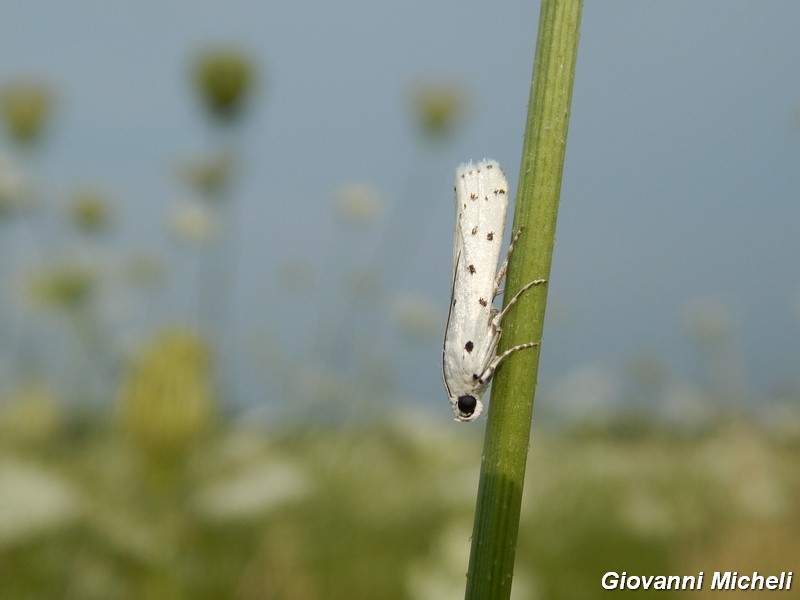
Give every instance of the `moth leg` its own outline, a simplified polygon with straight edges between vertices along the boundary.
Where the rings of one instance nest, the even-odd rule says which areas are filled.
[[[523,226],[513,237],[511,241],[504,260],[497,274],[495,282],[495,290],[494,297],[496,297],[503,291],[499,287],[506,273],[509,259],[513,251],[516,242],[524,230]]]
[[[512,347],[494,358],[485,369],[480,378],[482,382],[487,383],[491,380],[496,370],[503,360],[504,360],[513,353],[517,351],[533,347],[538,346],[540,342],[530,342],[528,343],[522,344]]]
[[[495,371],[502,362],[502,361],[515,352],[524,349],[538,346],[540,342],[527,342],[513,347],[494,357],[484,370],[480,377],[480,381],[484,383],[491,381]],[[515,304],[524,292],[536,285],[546,283],[546,279],[536,279],[523,286],[511,299],[503,310],[496,313],[493,317],[491,323],[495,330],[498,339],[502,332],[499,326],[503,318],[511,306]]]
[[[546,283],[547,279],[536,279],[524,285],[510,300],[503,310],[496,315],[492,321],[497,328],[507,312],[519,299],[524,292],[536,285]]]

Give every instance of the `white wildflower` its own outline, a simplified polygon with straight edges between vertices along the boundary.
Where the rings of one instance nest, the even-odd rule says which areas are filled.
[[[21,543],[35,536],[50,533],[55,529],[69,524],[77,520],[81,514],[82,502],[76,489],[67,481],[31,463],[6,458],[0,460],[0,546],[8,546],[14,543]]]
[[[213,520],[226,520],[251,518],[275,509],[283,505],[298,501],[307,495],[311,488],[311,479],[305,470],[292,463],[270,461],[251,465],[232,475],[218,479],[199,491],[195,498],[195,506],[200,513]]]
[[[368,225],[373,223],[383,215],[385,207],[384,202],[378,190],[369,184],[363,183],[352,183],[341,186],[335,195],[335,204],[341,216],[349,223],[355,225]]]
[[[170,216],[170,225],[173,232],[179,240],[192,245],[204,245],[215,241],[219,234],[219,225],[215,216],[208,207],[198,202],[187,202],[175,207]]]

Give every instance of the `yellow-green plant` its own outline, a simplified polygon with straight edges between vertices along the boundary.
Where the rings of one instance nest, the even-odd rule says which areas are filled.
[[[195,440],[209,429],[214,415],[214,397],[211,373],[211,356],[205,341],[195,333],[181,329],[171,329],[162,332],[135,357],[122,383],[119,399],[123,427],[134,444],[147,455],[159,459],[168,459],[184,454]]]

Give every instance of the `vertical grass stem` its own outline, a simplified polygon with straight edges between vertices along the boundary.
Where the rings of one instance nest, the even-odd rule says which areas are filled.
[[[513,226],[514,233],[524,228],[510,261],[504,298],[508,300],[527,282],[540,278],[549,280],[577,53],[582,0],[543,0],[542,4]],[[466,590],[466,600],[498,600],[510,597],[518,533],[521,502],[529,442],[540,347],[514,353],[505,361],[494,379],[484,447]],[[547,285],[531,287],[504,319],[500,352],[515,345],[542,338]]]

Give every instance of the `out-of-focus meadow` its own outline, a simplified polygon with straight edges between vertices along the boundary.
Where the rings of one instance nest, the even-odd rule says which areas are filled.
[[[237,339],[230,337],[228,292],[239,277],[229,212],[235,204],[240,150],[236,145],[254,82],[262,73],[251,57],[228,50],[200,53],[190,67],[197,97],[204,104],[213,148],[205,158],[181,163],[175,174],[194,199],[172,215],[173,248],[196,276],[186,283],[194,301],[183,320],[151,314],[171,276],[168,257],[132,255],[107,261],[106,243],[120,213],[112,191],[85,187],[54,199],[38,193],[37,156],[52,134],[60,92],[44,81],[2,82],[3,148],[0,157],[0,349],[2,356],[0,419],[0,597],[4,599],[223,598],[261,599],[458,598],[463,594],[482,440],[479,429],[432,421],[412,405],[405,406],[390,364],[365,362],[346,376],[333,367],[309,369],[260,350],[265,378],[272,378],[269,418],[231,402],[237,372],[226,358]],[[609,569],[644,574],[690,574],[717,569],[767,572],[789,570],[800,562],[800,424],[795,413],[769,418],[743,409],[727,413],[714,403],[715,395],[739,393],[734,381],[728,389],[722,385],[693,388],[681,419],[656,419],[628,409],[586,419],[549,419],[534,427],[514,587],[514,598],[591,598],[600,594],[600,576]],[[441,320],[423,300],[382,297],[379,277],[364,276],[350,286],[354,297],[332,299],[343,313],[325,316],[345,326],[360,302],[381,302],[412,337],[440,334]],[[435,145],[458,125],[466,97],[449,85],[416,88],[409,105],[422,135]],[[369,226],[383,210],[379,191],[356,184],[333,194],[341,216],[353,226]],[[306,264],[289,262],[278,285],[298,295],[298,313],[264,317],[302,321],[318,318],[302,310],[332,293],[315,286]],[[103,301],[110,294],[141,307],[141,327],[130,341],[109,325]],[[671,382],[653,363],[642,362],[629,386],[643,398],[662,395]],[[711,312],[696,327],[710,362],[727,353],[725,330]],[[551,403],[569,405],[576,390],[567,386],[551,393]],[[390,393],[395,411],[369,410],[371,402],[385,408]],[[350,273],[331,256],[328,268]]]

